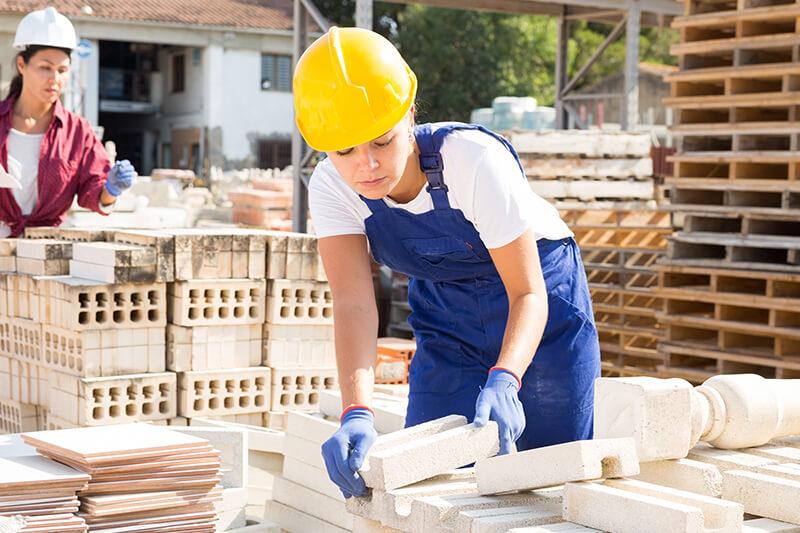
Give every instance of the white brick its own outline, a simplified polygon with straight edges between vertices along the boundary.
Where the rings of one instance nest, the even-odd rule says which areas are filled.
[[[796,524],[800,524],[800,481],[741,470],[730,470],[723,473],[722,499],[743,503],[746,513]]]
[[[336,363],[333,327],[329,325],[298,325],[264,324],[264,330],[263,365],[274,367],[335,367]]]
[[[272,368],[272,390],[269,410],[273,411],[306,410],[313,410],[318,408],[319,400],[319,393],[323,390],[338,387],[338,376],[336,368],[302,368]]]
[[[261,365],[261,325],[213,326],[204,326],[186,327],[169,324],[167,328],[167,368],[176,372],[231,368],[254,367]]]
[[[676,459],[644,463],[640,465],[640,474],[635,478],[641,481],[662,485],[677,489],[713,497],[719,497],[721,493],[722,476],[718,468],[712,464],[702,462],[689,459]]]
[[[331,325],[333,321],[333,308],[331,292],[328,284],[324,282],[298,281],[286,279],[268,281],[267,314],[266,322],[270,324],[301,325]]]
[[[190,418],[197,416],[212,416],[263,412],[269,409],[270,383],[270,369],[266,367],[181,372],[178,376],[178,414]]]
[[[227,489],[244,488],[248,485],[247,473],[249,468],[248,457],[248,432],[237,428],[206,428],[194,426],[196,427],[174,427],[173,430],[182,433],[205,439],[220,452],[221,466],[223,476],[220,484]]]
[[[221,280],[180,281],[169,284],[167,304],[168,318],[171,323],[183,326],[202,326],[260,324],[264,322],[265,299],[265,286],[263,280]]]
[[[287,413],[286,433],[299,438],[313,442],[320,445],[333,435],[339,428],[339,424],[325,419],[322,415],[294,411]]]
[[[361,473],[368,487],[384,490],[388,490],[417,482],[449,470],[469,464],[481,459],[495,455],[499,449],[497,423],[489,422],[485,427],[477,428],[472,424],[464,425],[425,436],[426,429],[416,429],[416,435],[413,427],[396,433],[402,436],[377,441],[368,455]],[[417,426],[417,428],[434,427],[447,419],[461,419],[465,421],[464,417],[447,417],[434,422]],[[412,442],[399,440],[412,435]]]
[[[758,447],[741,449],[742,452],[766,458],[781,463],[785,462],[800,463],[800,448],[796,448],[789,446],[766,445]]]
[[[746,520],[743,524],[742,533],[800,533],[800,525],[787,523],[765,518],[760,518],[756,519]]]
[[[70,259],[67,272],[58,272],[64,274],[69,273],[69,275],[78,278],[101,281],[107,283],[117,284],[140,283],[152,283],[156,281],[157,277],[156,265],[123,267],[117,266],[99,265]]]
[[[560,522],[557,523],[539,526],[516,528],[509,530],[508,533],[548,533],[552,532],[569,533],[577,533],[600,532],[597,529],[589,528],[569,522]]]
[[[527,490],[563,484],[567,482],[604,478],[634,476],[640,472],[634,442],[632,438],[577,441],[479,460],[476,464],[476,472],[479,491],[482,494],[494,494],[515,490]]]
[[[281,477],[276,477],[273,489],[273,500],[342,528],[350,530],[353,526],[353,517],[347,511],[343,502],[337,500]]]
[[[283,530],[294,532],[335,533],[348,533],[347,529],[340,528],[334,525],[301,512],[293,508],[274,501],[266,501],[265,519],[279,524]]]
[[[306,464],[291,457],[285,457],[283,467],[283,477],[317,492],[324,494],[336,500],[344,501],[344,498],[336,485],[330,480],[326,471]]]
[[[230,427],[240,429],[248,433],[248,447],[251,452],[258,452],[283,454],[285,450],[285,433],[265,428],[253,426],[248,426],[201,417],[197,417],[190,420],[191,427],[215,427],[226,428]]]
[[[396,397],[374,392],[372,399],[372,406],[375,412],[375,428],[380,433],[389,433],[402,430],[405,426],[405,420],[408,402],[407,398]],[[320,392],[320,402],[319,406],[320,412],[327,416],[338,418],[342,412],[341,394],[339,390],[332,389]]]
[[[18,239],[16,242],[16,258],[27,258],[41,260],[54,260],[71,259],[72,243],[68,241],[55,239]]]
[[[147,266],[156,264],[156,254],[154,248],[118,243],[96,242],[88,243],[73,243],[72,248],[72,259],[97,265],[118,266]]]
[[[469,531],[473,533],[504,533],[512,528],[545,524],[561,521],[561,515],[560,510],[555,509],[556,506],[540,508],[533,506],[513,507],[463,511],[456,517],[455,526],[456,531]]]
[[[678,379],[661,379],[645,377],[625,378],[598,378],[595,382],[594,438],[605,438],[633,437],[636,443],[639,460],[643,462],[686,457],[692,442],[691,408],[693,388],[688,382]]]
[[[749,470],[754,471],[760,467],[775,463],[776,461],[766,458],[740,452],[739,451],[718,449],[704,443],[700,443],[689,451],[688,458],[690,459],[714,465],[721,471],[730,470]]]

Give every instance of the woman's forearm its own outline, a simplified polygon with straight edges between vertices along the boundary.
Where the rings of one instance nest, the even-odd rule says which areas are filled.
[[[518,296],[509,302],[509,314],[501,351],[496,365],[512,371],[521,379],[531,362],[541,340],[547,319],[547,298],[545,294],[528,293]]]
[[[100,204],[103,206],[108,207],[116,202],[116,197],[108,193],[104,186],[101,190],[100,199]]]
[[[371,406],[374,380],[374,368],[376,357],[376,351],[378,320],[377,310],[374,306],[358,305],[334,305],[335,344],[338,372],[343,408],[354,404]]]

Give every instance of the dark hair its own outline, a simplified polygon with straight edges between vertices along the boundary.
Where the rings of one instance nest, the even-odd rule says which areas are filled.
[[[53,49],[62,51],[69,57],[72,51],[67,48],[45,46],[35,45],[31,45],[18,53],[14,60],[13,68],[16,68],[16,57],[21,57],[26,65],[28,64],[31,58],[38,52],[47,49]],[[18,97],[21,93],[23,85],[22,75],[18,72],[17,72],[11,81],[6,99]]]

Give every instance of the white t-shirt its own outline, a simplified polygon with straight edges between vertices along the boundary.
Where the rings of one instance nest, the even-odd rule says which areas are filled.
[[[443,161],[444,182],[448,187],[448,197],[451,208],[461,210],[467,220],[473,223],[486,247],[490,249],[502,247],[512,242],[532,227],[536,237],[555,240],[574,235],[560,217],[555,207],[532,191],[511,152],[498,140],[478,130],[456,130],[445,137],[440,153]],[[319,162],[313,173],[309,188],[309,204],[315,232],[319,238],[339,235],[366,234],[364,221],[371,215],[370,209],[354,190],[342,179],[329,158]],[[433,200],[424,186],[417,197],[405,204],[399,204],[388,198],[383,199],[389,207],[403,209],[415,214],[420,214],[433,209]]]
[[[8,171],[20,184],[21,188],[11,188],[12,193],[24,216],[29,215],[35,207],[38,197],[38,170],[41,145],[44,134],[27,134],[12,128],[7,139],[8,157]],[[0,238],[10,236],[10,229],[0,221]]]

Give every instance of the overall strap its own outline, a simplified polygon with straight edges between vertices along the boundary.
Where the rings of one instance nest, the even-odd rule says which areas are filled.
[[[389,208],[386,204],[383,199],[369,199],[363,196],[364,195],[359,195],[360,199],[365,203],[370,210],[372,214],[376,213],[383,210],[388,210]]]

